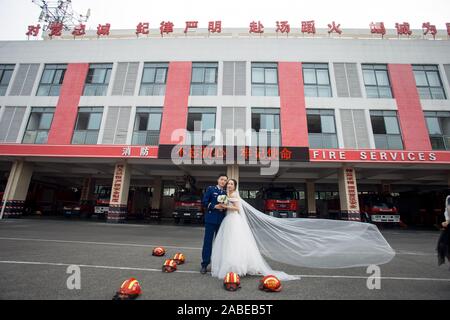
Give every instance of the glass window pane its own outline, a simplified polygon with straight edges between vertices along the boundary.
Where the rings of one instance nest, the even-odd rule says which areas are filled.
[[[443,88],[437,87],[439,88],[434,87],[430,88],[432,99],[437,99],[441,100],[445,99],[445,94]]]
[[[305,85],[304,89],[305,91],[305,96],[308,97],[317,97],[318,95],[318,90],[316,85]]]
[[[391,149],[399,150],[403,149],[403,147],[402,140],[400,135],[389,135],[387,136],[388,144],[388,148]]]
[[[278,96],[278,86],[276,85],[266,85],[265,88],[265,95],[268,96]]]
[[[374,135],[374,137],[376,149],[388,149],[387,139],[386,135]]]
[[[442,134],[441,128],[440,127],[438,118],[426,117],[426,121],[429,133],[429,134],[433,135],[438,134]]]
[[[41,131],[37,132],[35,143],[38,144],[43,144],[47,143],[48,133],[48,131]]]
[[[39,127],[39,129],[43,130],[50,129],[50,128],[52,121],[53,117],[53,113],[43,113],[41,116]]]
[[[164,68],[159,68],[161,69],[157,69],[156,74],[155,83],[165,83],[166,81],[166,69]]]
[[[321,97],[331,97],[331,88],[327,86],[319,86],[318,89],[318,96]]]
[[[96,87],[97,86],[93,85],[86,84],[84,91],[84,94],[82,95],[89,96],[94,96],[96,93]]]
[[[264,68],[252,68],[252,83],[264,83]]]
[[[384,119],[382,116],[371,116],[371,120],[373,132],[375,134],[386,134],[386,131]]]
[[[309,142],[310,148],[321,148],[323,147],[322,140],[322,136],[323,135],[319,134],[310,133],[309,136]]]
[[[317,70],[317,83],[323,85],[328,85],[330,84],[329,79],[328,70]]]
[[[49,94],[49,93],[51,86],[49,85],[40,85],[37,92],[37,96],[48,96]]]
[[[39,128],[40,116],[41,118],[41,113],[31,113],[29,121],[27,128],[27,130],[32,131],[34,131],[38,129]]]
[[[104,83],[106,76],[107,69],[95,69],[93,75],[92,79],[92,83]]]
[[[89,113],[79,113],[78,115],[78,119],[77,123],[76,130],[86,130],[88,125],[89,117]]]
[[[203,95],[204,89],[203,90],[204,86],[203,84],[191,84],[191,93],[189,93],[193,96],[198,95]]]
[[[439,74],[436,72],[427,72],[427,76],[429,85],[435,87],[439,87],[441,86],[440,77],[439,79]]]
[[[192,132],[195,131],[197,125],[199,128],[196,129],[201,129],[201,120],[202,116],[201,113],[189,113],[188,115],[187,130]]]
[[[268,84],[277,84],[277,69],[265,69],[265,83]]]
[[[305,69],[303,70],[304,82],[306,84],[317,84],[316,73],[315,74],[315,69]]]
[[[162,115],[158,113],[154,113],[149,115],[149,118],[147,130],[158,131],[160,130],[161,119]]]
[[[367,86],[366,89],[367,97],[370,98],[379,98],[379,96],[378,87],[375,86],[371,87]]]
[[[426,99],[431,99],[431,93],[429,87],[417,87],[420,98],[425,100]]]
[[[203,83],[204,81],[204,73],[205,69],[203,68],[193,68],[192,78],[192,82],[195,83]]]
[[[430,137],[430,140],[432,147],[433,150],[445,150],[445,148],[444,139],[441,137]]]
[[[252,85],[252,95],[255,96],[264,96],[265,94],[265,89],[264,85]]]
[[[385,117],[384,120],[385,120],[386,132],[388,134],[398,134],[400,133],[398,124],[397,119],[396,117]]]
[[[386,71],[376,71],[376,76],[378,85],[381,86],[389,86],[389,82],[388,75]]]
[[[63,82],[65,71],[66,70],[58,69],[60,70],[56,70],[55,75],[53,80],[53,84],[62,84]]]
[[[321,123],[321,119],[320,115],[307,115],[307,121],[308,129],[308,133],[321,133],[322,131]]]
[[[216,68],[206,68],[205,71],[205,83],[216,83]]]
[[[102,114],[100,113],[92,113],[90,114],[89,123],[87,129],[90,130],[98,130],[100,127],[102,116]]]
[[[322,136],[322,140],[323,148],[337,148],[337,139],[336,135],[332,134],[323,134]]]
[[[378,87],[379,95],[380,98],[392,98],[392,94],[391,89],[390,87]]]
[[[52,83],[55,72],[55,70],[44,70],[41,80],[41,83],[46,84],[50,84]]]
[[[322,130],[323,133],[334,133],[336,132],[335,125],[334,116],[321,116],[321,120]]]
[[[12,75],[13,71],[11,70],[5,70],[3,73],[2,77],[1,75],[1,82],[0,84],[3,85],[8,85]]]
[[[165,90],[166,86],[164,85],[154,85],[153,88],[153,94],[151,95],[157,96],[161,96],[165,95]]]
[[[445,117],[447,118],[440,118],[440,122],[442,131],[444,135],[450,135],[450,117]]]
[[[145,68],[144,70],[142,82],[147,83],[153,83],[155,78],[155,68]]]
[[[428,84],[425,72],[423,71],[414,71],[414,73],[417,87],[418,86],[428,86]]]
[[[211,85],[204,85],[204,94],[209,96],[216,95],[217,95],[217,85],[213,84],[209,84]]]
[[[365,85],[374,85],[374,87],[377,83],[376,84],[375,72],[371,70],[363,70],[363,74],[364,80]]]
[[[215,114],[203,114],[202,119],[202,130],[214,129],[215,127]]]
[[[147,129],[147,127],[149,114],[145,113],[137,113],[136,115],[135,130],[142,131],[148,130]]]

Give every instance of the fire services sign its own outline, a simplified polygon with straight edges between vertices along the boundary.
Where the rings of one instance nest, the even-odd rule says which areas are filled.
[[[415,151],[381,150],[350,150],[328,149],[310,149],[310,162],[367,162],[390,163],[450,163],[450,152],[446,151]]]

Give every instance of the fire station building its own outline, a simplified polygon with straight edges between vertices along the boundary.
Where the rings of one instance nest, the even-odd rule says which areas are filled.
[[[173,195],[183,176],[192,176],[200,189],[215,183],[217,174],[223,172],[238,180],[241,195],[250,201],[256,201],[258,189],[265,187],[296,188],[300,201],[299,216],[329,217],[334,209],[349,219],[361,211],[360,195],[384,193],[395,200],[405,222],[420,224],[435,219],[434,214],[441,213],[450,184],[450,44],[446,31],[440,29],[435,39],[424,37],[420,30],[409,37],[397,36],[396,30],[389,30],[384,37],[370,34],[369,30],[349,30],[341,35],[330,35],[323,29],[312,36],[292,33],[286,36],[267,29],[264,34],[250,34],[247,29],[224,29],[222,33],[213,35],[201,29],[191,34],[175,29],[175,33],[161,36],[158,30],[151,30],[149,36],[136,37],[134,30],[112,30],[110,36],[98,38],[94,33],[75,39],[69,34],[51,39],[0,42],[0,189],[4,217],[53,213],[67,202],[80,203],[98,198],[106,189],[107,218],[112,221],[141,216],[157,211],[170,218],[173,208]],[[228,145],[245,160],[257,153],[257,163],[233,161],[208,164],[204,146],[212,143],[220,147]],[[259,139],[223,140],[226,130],[262,132],[279,137],[277,148],[255,148]],[[171,158],[178,145],[187,143],[174,132],[181,129],[194,134],[214,129],[218,134],[188,143],[189,162],[177,163]],[[275,155],[279,160],[279,168],[272,174],[262,174],[263,160]],[[222,158],[221,152],[215,151],[212,156]]]

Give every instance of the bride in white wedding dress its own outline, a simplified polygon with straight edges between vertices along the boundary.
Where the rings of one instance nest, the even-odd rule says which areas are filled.
[[[213,244],[211,260],[211,272],[212,276],[223,279],[228,272],[234,272],[241,276],[250,275],[273,275],[282,280],[297,280],[299,276],[289,275],[284,272],[272,270],[263,257],[287,264],[296,266],[316,268],[343,268],[383,264],[389,262],[396,254],[384,238],[375,225],[360,222],[320,219],[304,219],[300,218],[282,219],[268,216],[256,209],[240,198],[237,188],[237,183],[234,179],[230,179],[227,184],[227,192],[228,202],[226,216],[221,225]]]

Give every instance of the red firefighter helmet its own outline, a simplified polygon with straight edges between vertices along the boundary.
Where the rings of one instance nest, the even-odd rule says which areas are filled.
[[[228,291],[237,291],[240,287],[241,289],[240,282],[240,278],[237,274],[233,272],[228,272],[230,273],[227,273],[224,279],[224,288]]]
[[[138,281],[134,278],[129,278],[123,282],[119,290],[114,297],[113,300],[128,300],[137,298],[142,292],[141,286],[140,285]]]
[[[157,247],[153,249],[152,255],[155,256],[164,256],[166,252],[164,248],[162,247]]]
[[[173,258],[174,261],[178,264],[183,264],[185,261],[185,256],[181,253],[176,253],[174,257]]]
[[[260,281],[259,289],[268,292],[280,292],[282,288],[281,281],[276,277],[272,275],[268,275],[268,276],[263,277]]]
[[[172,259],[167,259],[164,263],[162,269],[163,272],[167,272],[168,273],[173,272],[177,270],[177,263]]]

